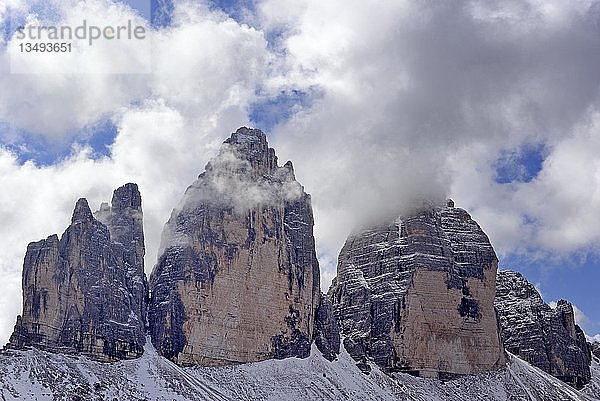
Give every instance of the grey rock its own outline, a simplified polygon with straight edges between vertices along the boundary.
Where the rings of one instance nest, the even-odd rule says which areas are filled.
[[[148,283],[144,269],[145,244],[144,239],[142,203],[141,195],[136,184],[129,183],[115,190],[109,207],[105,202],[94,216],[109,228],[113,252],[116,256],[118,265],[123,267],[126,272],[126,281],[129,291],[132,296],[132,306],[136,315],[143,317],[143,322],[146,326],[147,307],[149,295]]]
[[[205,170],[187,190],[179,207],[174,210],[163,231],[163,239],[158,261],[151,276],[151,297],[149,311],[149,325],[153,343],[160,354],[182,365],[224,365],[295,356],[304,357],[309,355],[315,327],[315,315],[319,300],[319,269],[316,257],[313,233],[313,218],[310,198],[295,179],[291,161],[279,167],[274,149],[269,148],[264,132],[241,127],[225,141],[218,155],[208,163]]]
[[[595,342],[589,345],[592,353],[596,358],[600,359],[600,342]]]
[[[368,370],[368,360],[373,361],[386,371],[402,371],[421,376],[447,378],[494,369],[505,363],[505,356],[500,340],[497,320],[493,305],[497,258],[486,235],[464,210],[456,208],[450,200],[445,207],[425,202],[394,222],[352,234],[347,240],[339,256],[337,276],[329,291],[344,339],[345,348],[364,370]]]
[[[22,348],[33,346],[53,351],[84,354],[101,361],[134,358],[142,354],[145,341],[145,307],[147,296],[147,285],[144,273],[143,259],[144,251],[141,200],[136,184],[128,184],[114,191],[112,208],[105,205],[100,213],[105,224],[94,217],[85,199],[79,199],[76,203],[70,225],[60,239],[55,234],[44,240],[29,244],[25,257],[23,269],[23,314],[18,317],[14,332],[9,341],[9,347]]]
[[[502,269],[498,273],[495,305],[498,311],[501,325],[501,332],[504,344],[507,350],[546,372],[579,389],[590,381],[590,371],[591,355],[582,330],[575,324],[573,306],[565,300],[559,300],[554,310],[544,302],[538,291],[519,273]]]
[[[315,331],[315,343],[318,348],[326,359],[333,361],[339,355],[341,342],[340,337],[340,328],[334,315],[333,306],[330,300],[321,294],[320,302],[316,312]]]

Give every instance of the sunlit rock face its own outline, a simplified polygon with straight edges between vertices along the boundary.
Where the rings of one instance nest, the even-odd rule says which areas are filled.
[[[445,207],[425,202],[403,216],[388,224],[354,233],[347,240],[339,256],[337,276],[329,292],[344,338],[345,348],[364,370],[368,370],[367,360],[373,361],[386,371],[403,371],[426,377],[448,378],[490,370],[502,366],[506,359],[500,339],[497,319],[493,304],[494,300],[497,257],[486,235],[466,211],[455,207],[450,200]]]
[[[80,353],[102,361],[133,358],[142,355],[145,342],[146,310],[148,287],[144,272],[144,242],[141,200],[137,185],[128,184],[114,191],[111,207],[105,203],[95,218],[84,198],[77,200],[70,225],[60,239],[55,235],[28,245],[23,268],[23,314],[17,318],[17,324],[9,342],[9,347],[20,348],[34,346],[54,351]]]
[[[496,300],[495,304],[499,312],[503,342],[507,350],[552,375],[577,388],[581,388],[590,381],[591,375],[590,371],[591,355],[583,331],[575,324],[573,306],[566,301],[560,300],[554,309],[544,302],[538,291],[519,273],[507,270],[498,271]]]
[[[279,167],[274,149],[268,147],[265,134],[257,129],[239,128],[222,146],[218,155],[207,164],[206,169],[187,190],[179,207],[175,209],[165,227],[158,262],[151,276],[151,296],[149,310],[149,321],[152,340],[159,353],[182,365],[224,365],[295,356],[308,357],[315,330],[315,316],[319,301],[319,271],[313,235],[313,218],[310,198],[295,179],[291,161]]]

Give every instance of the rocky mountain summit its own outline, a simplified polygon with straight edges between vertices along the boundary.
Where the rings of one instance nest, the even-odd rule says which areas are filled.
[[[136,184],[128,184],[114,191],[111,208],[106,203],[94,218],[85,198],[77,200],[70,225],[60,239],[55,235],[28,245],[23,267],[23,313],[17,319],[14,332],[9,340],[9,347],[18,348],[33,346],[54,351],[82,353],[98,360],[107,361],[139,357],[142,353],[145,340],[145,309],[147,294],[147,284],[144,272],[144,240],[142,222],[141,197]]]
[[[545,303],[537,290],[519,273],[506,270],[498,271],[495,304],[500,317],[502,338],[506,349],[544,371],[577,388],[581,388],[590,381],[591,354],[584,334],[580,327],[575,324],[573,306],[566,301],[560,300],[554,309]]]
[[[408,208],[400,217],[350,235],[339,256],[337,275],[327,296],[321,295],[319,265],[316,257],[311,198],[296,180],[291,161],[281,166],[262,131],[241,127],[226,140],[218,153],[190,187],[164,227],[161,248],[148,285],[144,271],[144,234],[141,196],[135,183],[115,189],[111,204],[105,203],[93,214],[84,198],[76,202],[71,223],[64,234],[29,244],[23,267],[23,308],[8,346],[0,352],[0,399],[51,400],[263,400],[499,400],[597,400],[600,395],[600,362],[597,345],[587,344],[580,328],[575,324],[572,304],[562,300],[552,309],[518,273],[501,271],[496,279],[498,260],[486,234],[467,212],[448,201],[445,205],[423,201]]]
[[[399,371],[426,377],[446,378],[492,370],[504,365],[506,360],[500,337],[494,305],[495,281],[498,260],[488,238],[466,211],[455,207],[451,200],[445,207],[426,203],[388,224],[355,233],[348,238],[339,256],[337,276],[329,292],[344,338],[345,349],[367,371],[369,359],[388,372]]]
[[[207,164],[206,169],[186,191],[180,206],[174,210],[164,229],[160,255],[150,279],[151,291],[149,322],[152,341],[160,354],[182,365],[224,365],[295,356],[308,357],[315,332],[315,316],[320,304],[319,271],[313,234],[313,218],[310,197],[295,179],[291,161],[279,167],[274,149],[268,147],[265,134],[257,129],[240,128],[224,142],[218,155]],[[329,346],[336,343],[322,340],[332,336],[331,325],[327,323],[327,303],[320,308],[319,344]]]

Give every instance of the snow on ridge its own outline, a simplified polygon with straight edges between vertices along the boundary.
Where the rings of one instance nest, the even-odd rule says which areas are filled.
[[[365,399],[381,401],[403,400],[422,401],[440,400],[455,401],[470,400],[501,401],[527,399],[539,400],[592,401],[597,399],[600,386],[599,367],[595,362],[596,388],[589,386],[581,393],[512,355],[508,366],[495,371],[444,382],[436,379],[425,379],[399,373],[390,376],[383,373],[373,363],[370,375],[364,374],[355,366],[355,362],[344,349],[336,361],[330,362],[323,358],[314,345],[310,357],[303,359],[293,358],[217,368],[182,368],[159,356],[148,341],[144,355],[140,359],[107,363],[94,362],[87,358],[54,354],[34,349],[27,351],[6,351],[0,354],[0,399],[13,400],[72,400],[76,394],[83,399],[105,399],[162,401],[205,400],[217,401],[230,400],[348,400]]]

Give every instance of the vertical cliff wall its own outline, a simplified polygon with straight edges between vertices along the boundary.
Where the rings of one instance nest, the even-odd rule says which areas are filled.
[[[329,292],[344,338],[344,346],[363,369],[367,369],[366,360],[372,360],[386,371],[404,371],[422,376],[446,378],[493,369],[505,364],[505,356],[500,339],[496,314],[493,306],[497,265],[496,255],[486,235],[464,210],[453,207],[451,200],[445,208],[427,204],[388,225],[377,227],[351,235],[346,242],[339,256],[337,276]]]
[[[291,161],[280,167],[273,149],[269,148],[264,133],[255,129],[241,128],[223,144],[218,156],[209,162],[204,173],[187,189],[181,205],[174,210],[164,229],[160,255],[150,279],[151,291],[149,322],[153,343],[161,354],[183,365],[222,365],[296,356],[308,357],[315,330],[315,313],[319,303],[319,271],[313,235],[313,219],[310,198],[295,179]]]
[[[35,346],[57,351],[82,353],[103,361],[136,357],[142,354],[145,341],[145,307],[147,296],[147,287],[143,262],[144,251],[141,200],[136,184],[128,184],[114,191],[112,207],[105,205],[98,214],[99,220],[94,217],[85,199],[79,199],[76,204],[70,225],[59,240],[57,234],[28,245],[23,267],[23,313],[19,317],[8,346],[17,347]]]
[[[503,342],[507,350],[517,355],[537,367],[577,388],[581,388],[590,381],[591,375],[590,371],[591,355],[583,331],[575,324],[573,306],[564,300],[559,301],[554,309],[545,303],[535,287],[530,283],[519,273],[506,270],[498,271],[495,305],[499,312]]]

